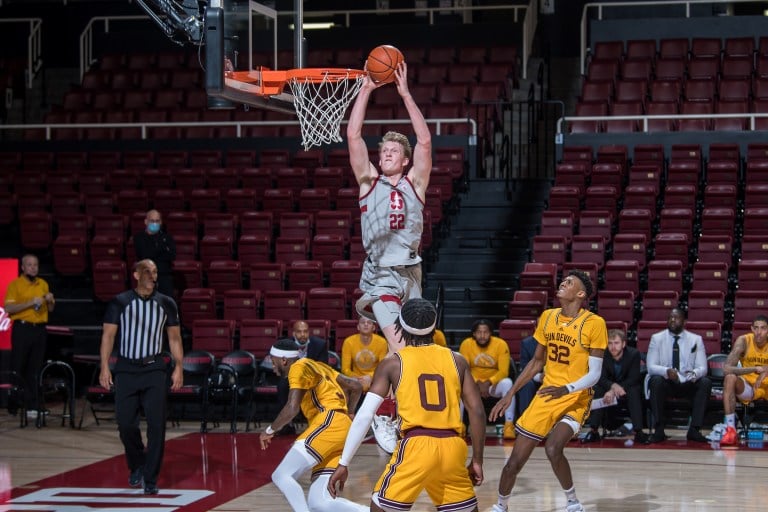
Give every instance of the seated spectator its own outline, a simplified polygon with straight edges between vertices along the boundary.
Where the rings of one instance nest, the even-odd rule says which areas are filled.
[[[768,343],[768,317],[759,314],[754,320],[751,328],[752,332],[740,335],[736,339],[724,365],[724,380],[723,401],[726,429],[720,441],[721,445],[736,445],[740,442],[735,427],[735,414],[736,400],[746,403],[765,398],[768,393]]]
[[[540,372],[530,381],[523,386],[516,394],[517,406],[517,418],[525,411],[535,395],[540,386],[543,379],[543,372]],[[522,370],[533,357],[538,344],[533,336],[527,336],[521,340],[520,364],[519,366]]]
[[[640,354],[637,349],[627,346],[626,334],[623,330],[613,329],[608,332],[608,345],[600,379],[594,388],[594,399],[603,398],[604,402],[608,404],[617,402],[628,408],[634,434],[634,442],[642,444],[649,444],[649,436],[642,431],[643,419],[643,382],[640,371]],[[624,420],[615,418],[618,407],[608,407],[592,410],[587,423],[591,429],[581,441],[585,443],[594,442],[600,440],[599,427],[608,425],[610,429],[616,428]]]
[[[439,329],[435,329],[435,332],[433,338],[433,343],[437,345],[447,347],[447,343],[445,334]]]
[[[468,361],[471,373],[478,385],[482,398],[496,397],[501,398],[512,388],[513,382],[509,377],[510,357],[509,347],[506,341],[498,337],[492,335],[493,327],[488,320],[481,319],[476,321],[472,327],[472,335],[464,340],[460,346],[459,351]],[[514,397],[505,412],[505,421],[503,431],[503,438],[508,439],[514,439],[515,402]]]
[[[328,348],[328,340],[315,336],[310,336],[309,324],[303,320],[297,320],[292,327],[292,340],[299,354],[299,358],[305,357],[328,364],[329,359]],[[277,403],[281,410],[287,404],[290,389],[288,381],[287,375],[281,375],[278,380],[277,385]],[[293,426],[289,424],[284,427],[279,434],[291,434],[295,433]]]
[[[388,348],[386,339],[376,333],[377,325],[373,320],[360,316],[357,327],[359,333],[349,336],[343,341],[341,355],[341,374],[357,379],[363,387],[363,392],[367,392],[370,386],[374,371],[380,361],[387,356]]]
[[[686,318],[685,314],[680,308],[673,308],[668,316],[668,328],[651,336],[647,357],[648,381],[650,403],[654,432],[649,440],[654,443],[666,440],[664,406],[667,396],[689,398],[692,404],[691,422],[686,437],[691,441],[706,443],[707,439],[700,431],[704,418],[712,386],[708,373],[707,357],[701,336],[684,329]]]

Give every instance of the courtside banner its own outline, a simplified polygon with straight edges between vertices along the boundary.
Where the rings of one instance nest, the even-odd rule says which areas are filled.
[[[18,277],[19,273],[19,263],[18,259],[6,259],[0,259],[0,303],[3,307],[0,307],[0,350],[11,350],[11,320],[4,307],[7,287],[12,280]]]

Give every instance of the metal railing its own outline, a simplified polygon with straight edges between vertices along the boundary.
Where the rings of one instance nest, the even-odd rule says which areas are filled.
[[[151,138],[149,130],[153,128],[232,127],[236,127],[236,138],[245,137],[244,128],[248,126],[298,126],[298,121],[240,121],[238,122],[165,122],[111,123],[78,123],[56,124],[12,124],[0,125],[0,133],[16,131],[44,130],[44,140],[52,140],[53,130],[68,130],[97,129],[101,128],[112,129],[140,128],[140,139],[146,139]],[[435,126],[435,135],[444,135],[445,127],[449,125],[464,124],[469,124],[468,146],[473,146],[477,144],[477,123],[474,119],[464,118],[436,118],[426,120],[427,124]],[[390,125],[403,124],[410,125],[411,121],[407,119],[388,119],[382,120],[366,119],[366,125]]]
[[[344,25],[347,29],[352,26],[354,17],[366,15],[399,14],[405,14],[424,15],[425,22],[429,25],[435,25],[435,16],[447,13],[463,14],[465,19],[471,19],[472,12],[499,11],[512,11],[514,23],[523,22],[522,46],[521,52],[522,60],[521,72],[523,80],[527,78],[527,65],[536,27],[538,16],[538,0],[529,0],[529,5],[512,5],[466,6],[402,8],[387,9],[383,11],[378,9],[361,9],[341,11],[302,11],[303,19],[307,21],[313,19],[330,19],[340,15],[344,17]],[[290,16],[295,16],[295,11],[281,11],[277,15],[281,17]]]
[[[110,23],[129,21],[138,21],[151,22],[151,19],[145,15],[130,15],[128,16],[101,16],[92,18],[81,33],[79,40],[80,64],[80,80],[82,80],[85,74],[96,61],[93,54],[93,37],[96,24],[103,22],[103,27],[104,33],[109,33]]]
[[[457,6],[442,8],[404,8],[386,9],[385,14],[405,14],[424,15],[425,21],[430,25],[435,24],[435,16],[448,12],[463,13],[470,17],[473,12],[498,11],[512,11],[514,23],[522,22],[523,29],[521,54],[522,62],[521,69],[522,79],[527,78],[527,65],[537,24],[538,0],[529,0],[529,5]],[[152,21],[147,15],[137,15],[135,16],[101,16],[92,18],[80,35],[80,80],[96,61],[93,52],[93,45],[94,27],[99,23],[104,22],[104,32],[109,33],[109,23],[129,21]],[[357,10],[333,11],[302,11],[303,20],[328,18],[336,16],[343,16],[345,21],[345,27],[350,28],[353,24],[353,18],[360,16],[379,15],[382,11],[375,9],[361,9]],[[277,15],[281,17],[295,16],[295,11],[281,11]]]
[[[648,133],[648,122],[654,120],[669,120],[678,121],[687,119],[692,120],[704,119],[708,120],[713,119],[745,119],[748,121],[746,129],[741,131],[757,131],[755,124],[756,119],[763,118],[768,118],[768,113],[740,113],[732,114],[692,114],[684,115],[680,114],[658,115],[589,116],[569,116],[561,117],[557,122],[557,135],[568,134],[567,129],[567,123],[585,121],[583,122],[593,121],[602,122],[611,121],[632,120],[639,121],[641,129],[637,132],[626,132],[629,133]],[[565,123],[566,131],[563,129]]]
[[[42,23],[42,18],[7,18],[0,19],[0,23],[25,23],[29,24],[30,33],[27,38],[27,64],[25,81],[27,88],[31,88],[36,75],[41,68],[43,63],[41,55],[42,47],[42,33],[41,29]]]

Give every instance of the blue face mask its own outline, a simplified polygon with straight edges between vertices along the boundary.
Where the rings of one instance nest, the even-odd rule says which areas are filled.
[[[161,225],[162,224],[158,223],[150,222],[147,227],[150,234],[155,234],[159,233]]]

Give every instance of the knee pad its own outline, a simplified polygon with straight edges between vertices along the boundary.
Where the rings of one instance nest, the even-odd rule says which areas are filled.
[[[581,425],[576,421],[570,418],[564,418],[560,420],[560,423],[564,423],[568,425],[573,431],[575,435],[581,431]]]

